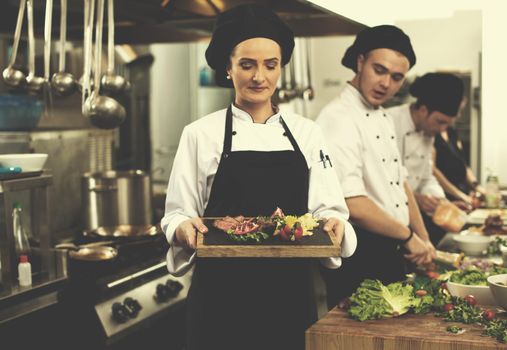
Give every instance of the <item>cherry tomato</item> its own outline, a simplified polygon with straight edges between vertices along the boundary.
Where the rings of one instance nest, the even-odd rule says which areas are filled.
[[[435,279],[439,277],[441,275],[438,272],[434,271],[427,271],[426,274],[427,277],[431,279]]]
[[[422,297],[427,295],[427,291],[425,290],[417,290],[415,293],[417,296]]]
[[[454,309],[454,305],[451,303],[448,303],[444,304],[443,308],[445,312],[448,312]]]
[[[447,283],[443,282],[442,284],[441,282],[441,288],[444,290],[448,290]]]
[[[496,316],[496,314],[493,310],[487,309],[483,312],[483,318],[489,321],[493,320]]]
[[[476,298],[472,295],[468,295],[464,297],[464,299],[469,305],[474,306],[478,303],[477,302]]]

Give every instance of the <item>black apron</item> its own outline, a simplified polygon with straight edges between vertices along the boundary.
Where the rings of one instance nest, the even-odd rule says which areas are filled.
[[[342,258],[342,267],[338,269],[331,269],[321,268],[322,275],[326,285],[328,308],[330,309],[337,305],[343,298],[348,297],[353,293],[364,279],[379,279],[382,283],[387,284],[405,279],[405,263],[400,245],[400,241],[371,232],[355,226],[354,228],[357,236],[357,246],[356,250],[352,256],[348,258]]]
[[[462,191],[467,193],[471,190],[468,185],[466,180],[467,170],[467,165],[463,154],[461,150],[458,146],[458,136],[455,130],[449,127],[447,130],[448,137],[448,141],[444,140],[440,134],[436,135],[434,144],[436,152],[436,167],[445,175],[448,180]],[[453,198],[448,195],[446,196],[452,200],[457,198]]]
[[[197,258],[187,302],[187,349],[233,350],[244,349],[304,349],[304,332],[316,319],[317,313],[312,291],[310,260],[304,259]],[[204,216],[269,216],[279,206],[286,214],[301,215],[308,211],[309,173],[307,163],[294,138],[284,121],[280,119],[285,132],[281,137],[287,136],[295,150],[266,152],[252,151],[230,151],[233,135],[231,106],[227,110],[223,153],[214,181]]]

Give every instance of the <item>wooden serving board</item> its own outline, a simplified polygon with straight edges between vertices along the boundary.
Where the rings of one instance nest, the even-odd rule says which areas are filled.
[[[274,237],[260,243],[252,242],[232,242],[226,233],[213,227],[211,222],[204,221],[209,230],[206,234],[198,233],[196,253],[198,257],[213,258],[310,258],[336,257],[340,255],[340,246],[334,236],[328,234],[322,230],[322,225],[314,230],[314,235],[303,237],[301,241],[297,242],[289,241],[281,241],[278,237]]]
[[[488,336],[482,336],[482,327],[477,325],[467,325],[459,323],[447,322],[433,314],[419,315],[408,314],[393,318],[360,322],[349,318],[345,311],[335,308],[307,330],[305,338],[306,342],[306,350],[346,350],[350,349],[361,350],[462,350],[507,349],[507,344],[503,344]],[[462,334],[453,334],[446,330],[449,325],[455,325],[467,330]]]

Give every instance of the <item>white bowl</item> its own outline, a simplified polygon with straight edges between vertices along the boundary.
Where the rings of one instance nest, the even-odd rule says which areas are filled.
[[[497,304],[490,289],[490,287],[486,286],[468,285],[447,281],[446,285],[448,290],[451,295],[463,298],[468,295],[473,295],[476,299],[478,304],[485,305],[495,305]]]
[[[487,249],[493,239],[491,236],[473,235],[454,235],[453,238],[457,245],[459,249],[467,255],[482,255]]]
[[[0,154],[0,167],[20,167],[23,172],[36,171],[42,170],[49,154],[35,153],[29,153],[27,154]]]
[[[499,275],[494,275],[487,278],[488,284],[492,294],[496,302],[496,304],[507,310],[507,274],[501,274]],[[502,283],[505,285],[498,284]]]

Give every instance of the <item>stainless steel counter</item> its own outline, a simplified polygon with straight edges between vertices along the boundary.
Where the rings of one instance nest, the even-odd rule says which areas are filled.
[[[0,281],[0,326],[4,323],[40,310],[55,304],[58,302],[58,292],[63,289],[68,278],[67,274],[66,251],[51,249],[45,256],[40,257],[46,260],[48,268],[47,271],[33,273],[33,282],[31,287],[20,287],[17,280],[4,280]]]

